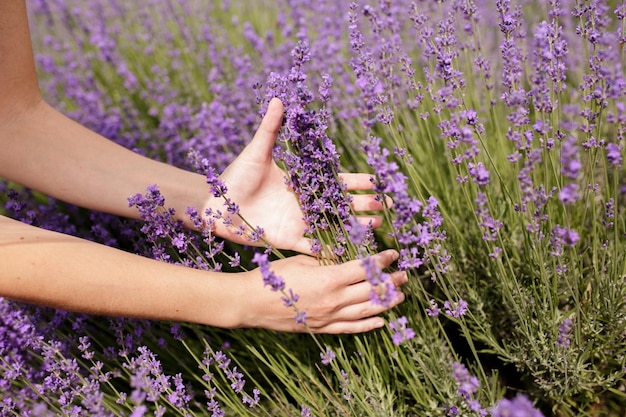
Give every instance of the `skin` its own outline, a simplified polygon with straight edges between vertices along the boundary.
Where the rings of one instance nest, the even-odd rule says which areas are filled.
[[[12,299],[86,313],[193,322],[226,328],[259,327],[283,331],[306,331],[305,326],[295,324],[294,310],[283,306],[278,294],[265,287],[259,270],[229,274],[203,271],[167,264],[66,235],[39,229],[0,215],[0,295]],[[1,0],[0,8],[0,176],[76,205],[136,219],[139,214],[127,204],[128,196],[143,192],[149,184],[157,184],[169,204],[180,214],[188,207],[223,209],[223,200],[210,196],[204,176],[182,170],[138,155],[104,138],[69,119],[44,101],[38,88],[24,0]],[[304,226],[295,195],[284,185],[284,174],[272,158],[271,150],[276,140],[283,112],[282,102],[274,98],[251,143],[220,176],[229,188],[229,195],[240,207],[240,212],[250,223],[265,228],[265,237],[274,247],[309,253],[309,244],[303,234]],[[373,305],[368,298],[371,290],[359,261],[321,267],[317,260],[304,254],[271,263],[272,268],[300,298],[298,308],[307,312],[307,324],[312,331],[324,333],[351,333],[368,331],[385,325],[379,314],[403,301],[401,293],[391,306]],[[348,190],[368,190],[372,187],[367,174],[343,174]],[[381,210],[382,206],[370,195],[355,195],[353,206],[357,211]],[[379,268],[388,268],[398,257],[394,250],[374,255]],[[217,225],[216,235],[244,244],[241,238],[222,225]],[[396,287],[406,282],[406,273],[396,272],[391,275]],[[379,226],[382,220],[377,216],[363,216],[361,220]]]

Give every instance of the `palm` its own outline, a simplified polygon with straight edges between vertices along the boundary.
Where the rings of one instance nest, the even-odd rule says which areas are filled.
[[[228,197],[239,206],[241,217],[252,227],[261,227],[264,231],[263,239],[275,248],[292,250],[304,253],[311,253],[309,242],[304,236],[305,224],[296,196],[285,182],[285,172],[278,167],[272,157],[272,152],[281,124],[283,112],[282,102],[274,98],[270,103],[266,114],[252,141],[220,176],[228,188]],[[349,190],[363,190],[370,189],[372,185],[367,174],[347,174],[343,176]],[[375,200],[372,195],[355,196],[353,204],[354,210],[380,210],[383,206]],[[223,232],[223,237],[239,243],[249,244],[250,242],[244,237],[237,235],[234,231],[243,221],[239,219],[232,219],[235,227]],[[362,216],[362,220],[366,222],[372,221],[376,228],[381,222],[378,216]]]
[[[304,224],[301,211],[294,193],[290,191],[285,183],[285,173],[271,160],[268,164],[257,160],[261,156],[245,150],[228,168],[220,177],[228,187],[228,195],[240,208],[241,217],[252,227],[261,227],[264,231],[263,239],[275,248],[294,250],[305,253],[309,253],[309,245],[304,236]],[[233,236],[224,236],[232,240],[238,240],[242,243],[250,243]],[[243,222],[239,219],[234,219],[234,225]]]

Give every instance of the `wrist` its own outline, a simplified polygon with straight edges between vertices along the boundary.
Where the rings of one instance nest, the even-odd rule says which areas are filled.
[[[258,268],[250,271],[233,274],[232,280],[228,278],[233,283],[232,296],[232,302],[229,307],[232,314],[230,318],[234,323],[232,327],[237,328],[268,328],[272,327],[268,320],[275,312],[276,306],[281,306],[280,294],[274,293],[268,288],[264,287],[262,278]]]
[[[187,270],[194,273],[195,277],[190,277],[189,284],[187,288],[188,296],[183,298],[184,302],[180,311],[181,315],[177,320],[192,322],[222,328],[235,328],[244,327],[246,314],[244,310],[248,303],[241,300],[248,300],[251,294],[245,294],[246,280],[241,277],[242,273],[220,273],[195,270]]]

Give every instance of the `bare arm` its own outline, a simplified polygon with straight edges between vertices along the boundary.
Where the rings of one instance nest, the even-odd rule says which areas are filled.
[[[204,176],[185,171],[166,164],[143,157],[124,148],[69,119],[43,101],[39,101],[35,106],[16,116],[0,130],[0,175],[56,198],[79,206],[127,217],[137,217],[137,210],[128,206],[128,197],[137,193],[143,193],[150,184],[157,184],[169,205],[181,214],[190,206],[202,209],[209,206],[210,197],[216,205],[220,203],[210,195]]]
[[[39,92],[31,47],[31,41],[26,16],[26,8],[23,0],[7,0],[0,2],[0,108],[0,124],[33,105],[41,100]]]
[[[230,274],[201,271],[160,262],[66,235],[40,229],[0,216],[0,294],[13,299],[75,311],[108,315],[193,322],[227,328],[242,327],[260,327],[283,331],[305,331],[304,326],[295,324],[293,308],[283,307],[280,294],[263,287],[263,281],[258,270]],[[285,277],[286,285],[300,295],[299,308],[307,312],[307,322],[313,331],[329,333],[350,333],[368,331],[384,325],[382,319],[374,316],[389,308],[373,304],[369,300],[370,286],[365,280],[365,274],[358,261],[332,266],[319,266],[315,259],[305,256],[298,256],[273,263],[272,267],[276,273]],[[379,266],[384,269],[398,257],[394,251],[387,251],[376,255]],[[393,278],[397,286],[407,281],[405,273],[394,273]],[[401,294],[393,306],[405,298]]]
[[[233,327],[238,324],[237,297],[237,278],[229,279],[226,274],[212,273],[167,264],[66,235],[37,228],[0,216],[0,294],[12,299],[64,309],[89,313],[199,322],[224,327]]]

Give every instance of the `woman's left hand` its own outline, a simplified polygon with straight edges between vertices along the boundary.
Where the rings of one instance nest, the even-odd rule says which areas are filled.
[[[310,242],[304,235],[305,225],[296,195],[285,182],[286,173],[278,167],[273,158],[272,152],[280,129],[284,110],[280,99],[274,98],[270,102],[266,113],[253,139],[242,152],[219,177],[228,188],[227,196],[239,206],[239,214],[253,227],[261,227],[264,231],[263,239],[275,248],[311,254]],[[369,190],[373,187],[370,174],[340,174],[341,180],[345,182],[347,191]],[[356,212],[383,210],[383,205],[371,194],[353,195],[352,207]],[[216,233],[222,237],[238,243],[252,244],[247,238],[235,233],[236,228],[243,223],[237,216],[232,216],[232,225],[228,227],[218,224]],[[383,223],[379,215],[359,216],[359,221],[366,224],[371,222],[373,227],[378,227]],[[225,212],[224,207],[212,207]]]

